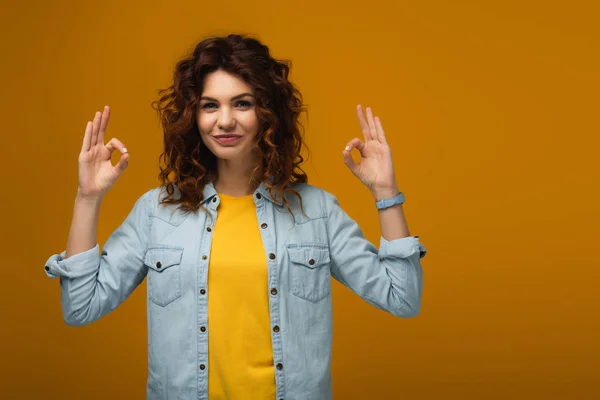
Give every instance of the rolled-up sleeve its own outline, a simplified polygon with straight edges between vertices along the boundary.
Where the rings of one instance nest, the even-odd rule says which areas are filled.
[[[48,277],[54,279],[60,276],[68,278],[75,278],[83,276],[90,273],[94,273],[98,268],[99,254],[99,246],[97,243],[93,248],[77,254],[65,259],[66,250],[59,254],[52,255],[45,263],[45,270]]]
[[[122,224],[109,236],[99,255],[100,247],[98,243],[92,248],[65,258],[66,251],[50,256],[46,262],[44,268],[46,275],[53,279],[60,278],[60,294],[63,317],[67,325],[80,326],[93,322],[117,308],[143,280],[147,272],[147,268],[143,262],[150,230],[151,221],[149,204],[152,191],[148,191],[139,198]]]
[[[371,305],[400,317],[412,317],[419,314],[423,284],[423,273],[420,261],[427,254],[427,250],[420,242],[419,236],[411,236],[390,241],[380,236],[379,250],[365,238],[360,227],[340,206],[337,198],[328,192],[324,192],[329,244],[331,261],[331,275]]]

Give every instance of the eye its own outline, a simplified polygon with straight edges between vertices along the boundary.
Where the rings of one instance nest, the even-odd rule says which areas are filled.
[[[252,104],[252,103],[248,101],[244,100],[241,100],[235,105],[240,106],[243,108],[247,108],[253,105]]]
[[[202,107],[203,109],[214,108],[211,106],[217,106],[216,103],[205,103]]]

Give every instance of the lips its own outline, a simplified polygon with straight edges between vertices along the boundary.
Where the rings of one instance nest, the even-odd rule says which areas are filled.
[[[226,135],[222,135],[214,136],[215,141],[216,141],[222,145],[228,146],[232,146],[239,142],[241,140],[242,136],[229,134],[224,134]]]

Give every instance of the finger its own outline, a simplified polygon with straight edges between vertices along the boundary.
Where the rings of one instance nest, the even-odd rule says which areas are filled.
[[[86,125],[85,133],[84,136],[81,149],[81,152],[84,152],[89,151],[91,143],[92,128],[92,124],[89,120]]]
[[[377,116],[375,116],[375,123],[377,131],[377,137],[381,143],[387,144],[387,140],[386,139],[384,130],[383,130],[380,118]]]
[[[98,142],[103,143],[104,143],[104,138],[106,130],[110,116],[110,108],[107,106],[104,107],[104,111],[102,114],[99,131],[98,136]]]
[[[92,125],[92,136],[91,145],[94,146],[98,143],[98,136],[100,121],[101,114],[100,112],[96,112]]]
[[[373,118],[373,114],[371,108],[367,106],[367,119],[369,127],[369,133],[371,140],[377,140],[377,136],[375,123]]]
[[[357,109],[357,115],[361,129],[362,133],[366,142],[369,138],[369,127],[367,122],[364,116],[362,106],[358,104]]]
[[[366,146],[365,145],[361,140],[357,138],[353,138],[352,140],[348,142],[344,150],[344,154],[350,154],[352,150],[352,149],[356,148],[359,152],[361,155],[361,157],[364,157],[363,152]]]
[[[118,150],[123,154],[128,153],[127,149],[121,141],[116,138],[113,138],[104,146],[110,151],[111,155],[113,151]]]

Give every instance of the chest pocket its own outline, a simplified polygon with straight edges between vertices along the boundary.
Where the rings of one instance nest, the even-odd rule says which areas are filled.
[[[293,295],[312,302],[316,302],[330,295],[330,256],[328,244],[308,243],[296,243],[294,244],[288,244],[287,249],[290,261],[290,266],[289,270],[291,291]]]
[[[180,297],[182,293],[181,286],[181,262],[184,248],[182,247],[167,245],[156,245],[149,248],[146,253],[144,263],[148,266],[147,283],[148,296],[149,300],[158,305],[163,307],[167,305]]]

